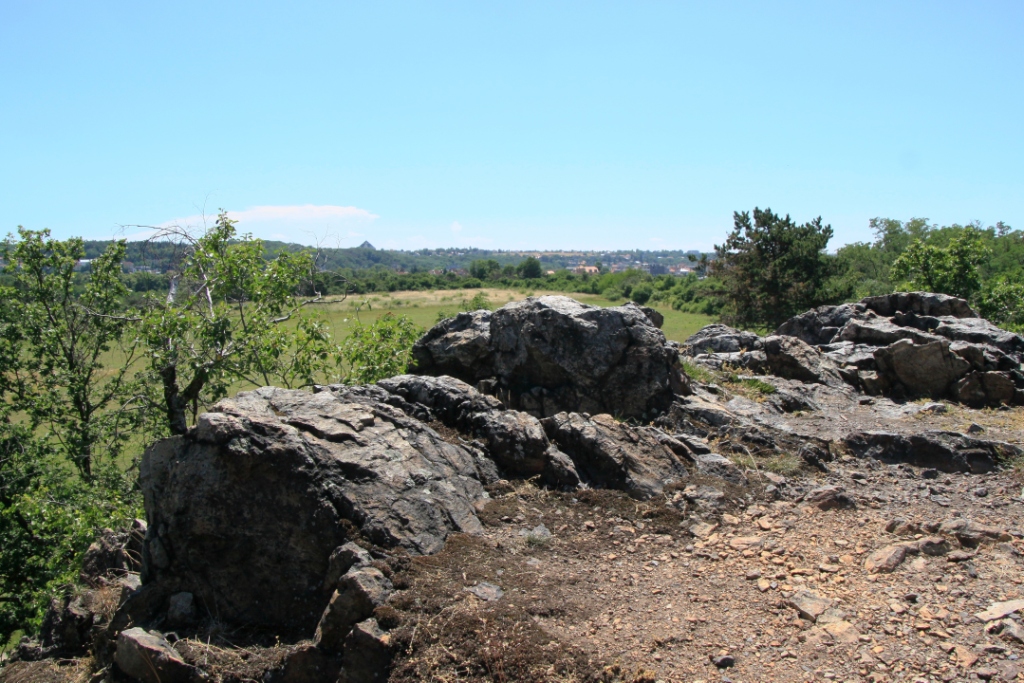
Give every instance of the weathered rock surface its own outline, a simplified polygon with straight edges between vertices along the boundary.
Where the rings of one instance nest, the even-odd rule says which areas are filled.
[[[331,391],[312,393],[269,388],[239,394],[200,417],[193,435],[161,440],[145,453],[139,477],[150,525],[145,548],[145,580],[192,592],[199,604],[214,610],[226,621],[304,628],[311,633],[327,601],[320,589],[333,551],[350,539],[347,529],[358,528],[362,534],[381,546],[400,546],[419,553],[436,552],[451,531],[475,533],[481,529],[472,505],[485,497],[472,453],[463,447],[447,443],[428,426],[386,403],[353,403]]]
[[[689,392],[687,379],[679,367],[677,345],[669,343],[640,306],[632,304],[611,308],[591,307],[564,296],[546,296],[509,304],[496,311],[467,312],[438,324],[416,343],[413,352],[415,374],[448,375],[473,384],[485,382],[508,406],[541,417],[567,411],[613,414],[620,417],[651,418],[667,410],[676,395]]]
[[[391,582],[375,567],[363,567],[350,570],[341,580],[338,588],[334,593],[317,627],[315,641],[318,646],[328,652],[340,652],[353,626],[369,618],[373,613],[375,608],[383,605],[393,588]]]
[[[127,675],[144,683],[185,683],[190,680],[192,669],[180,655],[160,633],[149,632],[142,628],[135,627],[124,631],[117,638],[115,661],[119,669]]]
[[[639,498],[648,498],[661,492],[666,485],[684,479],[688,473],[685,462],[692,461],[689,448],[682,442],[652,427],[634,427],[603,414],[590,417],[576,413],[561,413],[542,421],[550,438],[558,443],[572,459],[582,479],[594,487],[624,490]]]
[[[537,418],[517,410],[506,410],[501,402],[493,397],[482,394],[466,383],[448,376],[433,377],[429,376],[403,375],[379,381],[378,386],[410,403],[426,408],[430,417],[440,420],[445,425],[479,438],[486,444],[487,454],[506,476],[532,477],[540,474],[545,482],[557,486],[576,486],[579,482],[579,477],[570,459],[551,443]]]
[[[738,330],[722,324],[712,324],[705,327],[687,339],[684,347],[686,355],[693,355],[711,353],[719,354],[758,350],[763,346],[763,339],[754,333]]]
[[[992,471],[998,464],[1022,453],[1019,448],[1011,444],[978,439],[954,432],[934,431],[930,430],[919,434],[902,435],[885,432],[855,432],[846,437],[845,444],[854,455],[891,463],[902,462],[922,467],[934,468],[944,472],[963,472],[982,473]]]
[[[843,385],[843,380],[831,359],[801,340],[794,337],[774,335],[764,338],[763,345],[767,365],[772,374],[783,378],[799,380],[804,382],[838,386]]]
[[[913,292],[866,298],[858,303],[820,307],[789,319],[770,337],[753,339],[722,325],[707,326],[682,345],[683,353],[692,356],[694,361],[719,370],[725,366],[835,387],[844,382],[870,395],[885,395],[900,399],[924,397],[949,398],[974,407],[1024,404],[1024,372],[1020,371],[1024,355],[1024,339],[977,316],[964,300],[940,294]]]

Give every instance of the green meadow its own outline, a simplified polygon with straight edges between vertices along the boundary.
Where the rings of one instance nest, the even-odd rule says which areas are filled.
[[[561,292],[494,289],[471,289],[401,292],[349,296],[344,299],[333,299],[316,307],[332,325],[336,339],[343,339],[356,324],[367,324],[387,313],[407,316],[418,326],[425,330],[437,322],[440,316],[449,316],[468,309],[473,298],[479,294],[485,296],[492,310],[512,301],[522,300],[530,296],[540,296],[548,294],[567,295]],[[666,305],[652,305],[666,318],[662,329],[668,339],[682,342],[704,326],[715,321],[710,316],[675,311]],[[624,301],[613,302],[599,295],[571,294],[570,296],[584,303],[604,307],[621,305]]]

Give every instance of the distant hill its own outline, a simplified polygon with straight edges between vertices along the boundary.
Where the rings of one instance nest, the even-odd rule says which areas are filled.
[[[467,248],[422,249],[413,251],[377,249],[367,240],[357,248],[323,248],[319,250],[321,268],[325,270],[359,270],[379,268],[405,272],[416,272],[436,270],[467,270],[472,262],[478,260],[495,260],[502,266],[514,265],[531,256],[539,259],[545,270],[555,270],[599,263],[607,267],[642,266],[667,266],[693,262],[700,258],[701,252],[697,250],[656,250],[582,251],[490,250]],[[135,269],[164,272],[173,267],[182,252],[182,246],[166,242],[143,242],[128,242],[126,260]],[[273,241],[264,241],[268,255],[281,252],[295,252],[310,248],[302,245]],[[91,259],[100,255],[111,241],[85,241],[86,258]]]

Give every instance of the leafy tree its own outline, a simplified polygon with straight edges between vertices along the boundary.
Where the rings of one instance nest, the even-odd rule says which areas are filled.
[[[821,217],[798,226],[788,215],[783,219],[769,209],[761,210],[755,207],[752,220],[749,212],[734,213],[734,228],[722,246],[715,245],[717,258],[713,265],[713,275],[722,284],[727,304],[726,317],[736,325],[774,328],[793,315],[819,305],[841,301],[846,294],[830,281],[835,272],[835,258],[824,252],[832,234],[831,226],[822,224]]]
[[[1002,278],[998,280],[986,283],[977,296],[976,304],[979,313],[984,317],[1003,327],[1019,334],[1024,333],[1024,283],[1019,279]]]
[[[224,397],[233,383],[242,381],[257,385],[279,384],[289,388],[311,385],[337,368],[340,356],[326,325],[314,317],[301,315],[302,309],[320,298],[298,299],[294,296],[315,269],[312,254],[283,252],[267,261],[262,241],[247,236],[236,237],[235,223],[222,211],[212,229],[198,239],[179,229],[168,234],[186,241],[189,247],[165,297],[152,297],[140,321],[147,346],[153,384],[162,387],[162,402],[171,433],[185,433],[190,412],[193,421],[200,407]]]
[[[929,244],[921,239],[915,239],[895,261],[892,266],[892,278],[898,282],[903,280],[912,288],[948,294],[967,299],[972,298],[981,288],[982,280],[980,267],[991,257],[991,251],[985,244],[981,231],[972,225],[959,230],[959,234],[951,238],[945,247]]]
[[[128,291],[121,278],[121,264],[125,251],[125,242],[114,242],[92,263],[91,273],[80,281],[75,269],[85,254],[82,239],[53,240],[48,231],[19,230],[19,239],[8,238],[0,251],[11,285],[0,289],[0,323],[3,327],[8,357],[0,370],[0,378],[14,410],[26,415],[32,428],[44,428],[66,458],[88,479],[98,452],[108,457],[117,457],[141,419],[143,405],[133,393],[138,387],[130,380],[133,366],[139,356],[131,320],[123,315],[124,301]],[[113,353],[116,363],[105,357]]]
[[[112,243],[93,263],[88,276],[74,272],[84,253],[81,240],[56,241],[45,231],[19,230],[19,239],[9,238],[2,248],[7,286],[0,288],[0,643],[6,643],[14,631],[36,629],[53,591],[75,579],[78,556],[88,547],[98,527],[122,525],[138,513],[141,501],[118,460],[145,411],[129,373],[137,348],[130,320],[121,315],[126,291],[119,278],[124,243]]]
[[[534,279],[542,277],[543,273],[541,262],[536,257],[529,257],[524,260],[516,267],[516,271],[519,276],[525,279]]]
[[[483,280],[495,279],[501,273],[501,265],[494,259],[486,260],[475,260],[471,262],[469,270],[471,276],[478,279]]]

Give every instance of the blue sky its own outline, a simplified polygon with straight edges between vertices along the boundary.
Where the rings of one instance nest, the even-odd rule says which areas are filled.
[[[366,238],[379,247],[478,246],[492,248],[709,248],[729,231],[733,211],[768,206],[802,221],[821,215],[837,232],[832,245],[870,239],[869,218],[925,216],[938,223],[1002,220],[1024,229],[1024,2],[1008,2],[505,2],[249,2],[97,3],[0,0],[0,233],[23,226],[92,238],[139,234],[134,224],[193,223],[222,207],[237,213],[241,228],[267,238],[353,247]]]

